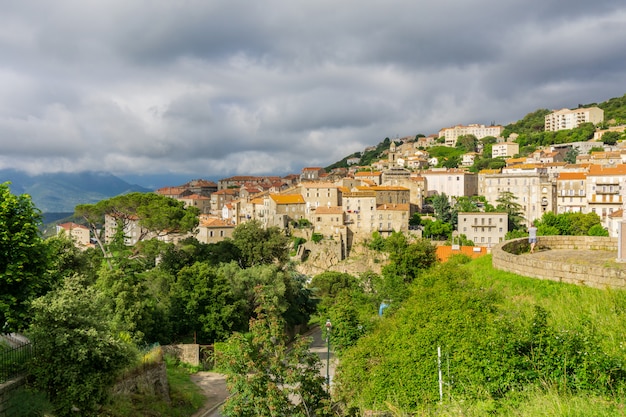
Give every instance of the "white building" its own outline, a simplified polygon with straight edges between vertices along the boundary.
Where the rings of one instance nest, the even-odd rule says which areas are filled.
[[[477,174],[458,169],[435,168],[421,172],[420,175],[425,178],[428,196],[445,194],[449,197],[473,196],[478,195],[478,185]]]
[[[580,108],[572,110],[565,108],[551,113],[545,116],[545,131],[556,131],[576,128],[582,123],[590,123],[597,124],[603,121],[604,117],[604,111],[597,107],[591,107],[587,108]]]
[[[512,157],[517,154],[519,154],[519,144],[514,142],[504,142],[502,143],[497,143],[492,145],[492,158],[503,157],[507,158]]]
[[[478,139],[480,139],[489,136],[497,137],[501,135],[504,129],[501,125],[493,126],[487,126],[480,124],[470,124],[466,126],[460,125],[452,127],[444,128],[439,131],[439,137],[445,137],[445,146],[455,147],[458,137],[466,135],[473,135]]]
[[[475,246],[484,246],[490,248],[503,241],[508,230],[508,214],[505,212],[459,212],[458,219],[457,229],[459,233],[465,235],[467,239],[473,241]]]

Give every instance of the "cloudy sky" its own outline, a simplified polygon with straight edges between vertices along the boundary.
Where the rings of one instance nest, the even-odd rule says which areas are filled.
[[[20,168],[31,173],[94,170],[110,172],[120,176],[171,174],[200,178],[299,172],[303,166],[325,166],[384,139],[437,132],[443,127],[466,123],[508,124],[539,108],[555,109],[608,100],[626,94],[626,3],[622,0],[385,0],[285,1],[199,0],[0,0],[0,168]]]

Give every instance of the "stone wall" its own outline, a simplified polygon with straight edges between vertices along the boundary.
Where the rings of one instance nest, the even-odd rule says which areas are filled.
[[[182,362],[189,364],[193,366],[201,366],[200,348],[200,344],[178,344],[176,345],[171,345],[163,346],[164,353],[172,355],[179,359]]]
[[[160,398],[170,401],[169,392],[169,387],[165,363],[163,361],[148,365],[141,368],[116,383],[112,389],[112,395],[124,395],[137,394],[154,396]]]
[[[9,417],[13,415],[17,415],[19,410],[16,410],[10,407],[14,405],[15,401],[10,405],[10,401],[11,396],[17,392],[17,390],[22,389],[26,381],[24,377],[19,377],[1,384],[0,385],[0,417]]]
[[[550,260],[543,257],[524,255],[528,250],[528,238],[518,238],[501,243],[492,249],[492,261],[494,268],[511,272],[525,276],[568,283],[584,285],[597,288],[607,288],[626,289],[626,270],[616,263],[608,263],[604,265],[583,262],[571,263],[564,262],[559,259]],[[560,250],[611,251],[617,256],[617,238],[582,236],[540,236],[538,244],[538,250]]]

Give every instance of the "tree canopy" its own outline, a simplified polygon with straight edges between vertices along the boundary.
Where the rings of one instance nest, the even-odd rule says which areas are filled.
[[[15,331],[24,327],[28,320],[28,309],[30,301],[37,297],[46,293],[53,285],[52,277],[48,272],[49,257],[47,248],[40,236],[38,227],[41,223],[41,213],[33,204],[28,195],[15,195],[10,192],[8,183],[0,184],[0,324],[3,332]]]

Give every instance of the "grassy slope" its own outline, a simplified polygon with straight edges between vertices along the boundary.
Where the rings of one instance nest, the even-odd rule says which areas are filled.
[[[602,351],[625,357],[626,337],[623,331],[626,327],[626,291],[606,291],[566,284],[529,278],[506,272],[494,270],[491,265],[491,256],[485,256],[459,268],[471,269],[473,279],[479,288],[487,288],[503,296],[500,302],[503,310],[517,312],[521,315],[531,315],[534,306],[538,305],[548,310],[550,323],[555,327],[563,330],[576,329],[581,322],[592,323],[602,336]],[[617,396],[606,398],[589,393],[567,394],[545,385],[542,389],[535,388],[501,400],[484,399],[471,402],[462,402],[449,400],[435,406],[426,404],[416,415],[450,416],[455,415],[473,416],[512,415],[523,417],[529,416],[584,416],[588,415],[601,416],[625,415],[626,402]],[[383,326],[389,332],[388,326],[398,326],[393,332],[410,334],[411,322],[404,323],[404,330],[393,320]],[[398,368],[395,372],[415,372],[415,370]],[[404,416],[406,411],[396,410],[393,415]],[[371,360],[375,360],[376,353],[370,351]],[[411,306],[404,305],[402,309],[411,310]],[[390,411],[394,405],[386,404]],[[384,337],[378,343],[385,344]]]

